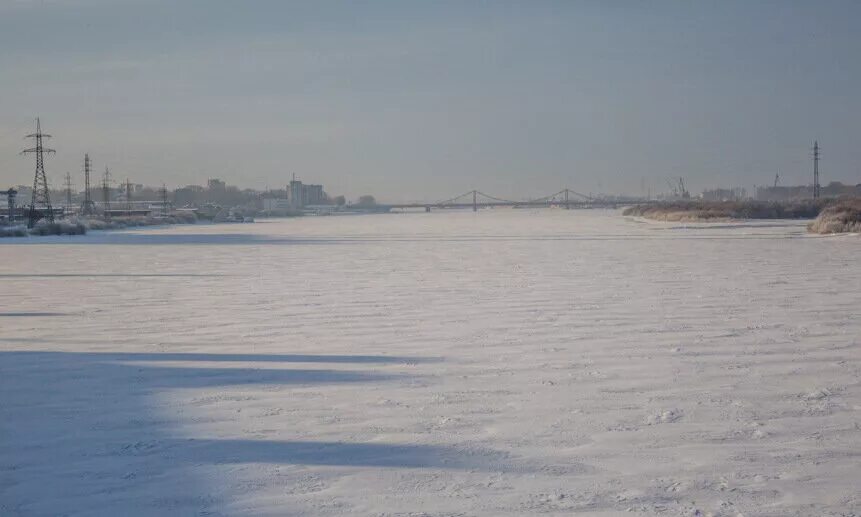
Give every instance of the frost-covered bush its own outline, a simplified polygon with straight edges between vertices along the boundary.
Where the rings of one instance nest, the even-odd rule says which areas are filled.
[[[176,224],[192,224],[197,222],[197,216],[192,212],[177,212],[164,216],[119,216],[108,219],[82,218],[76,220],[91,230],[101,230],[120,229],[133,227]]]
[[[808,231],[821,234],[846,233],[852,233],[861,232],[861,199],[857,198],[847,198],[823,209],[816,219],[808,225]]]
[[[85,234],[87,230],[86,226],[79,222],[57,221],[59,222],[40,222],[28,231],[32,235],[42,236],[51,235],[81,235]]]
[[[24,237],[28,235],[27,227],[23,226],[13,226],[11,227],[0,227],[0,237]]]
[[[49,223],[41,220],[34,228],[29,229],[24,226],[0,227],[0,237],[24,237],[28,235],[42,236],[53,235],[81,235],[86,234],[88,230],[100,230],[121,229],[131,227],[176,224],[193,224],[198,220],[194,212],[178,212],[161,217],[157,216],[124,216],[107,219],[81,217]]]

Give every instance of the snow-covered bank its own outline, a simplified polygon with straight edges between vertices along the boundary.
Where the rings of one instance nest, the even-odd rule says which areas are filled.
[[[193,224],[198,220],[194,214],[181,212],[165,216],[124,216],[107,219],[76,217],[69,220],[61,220],[54,223],[40,222],[31,228],[21,225],[17,226],[0,228],[0,237],[52,236],[75,235],[84,235],[90,230],[111,230],[150,226],[157,226],[181,224]]]
[[[749,200],[739,201],[714,201],[688,200],[686,201],[668,201],[646,204],[634,205],[624,210],[623,215],[643,217],[649,219],[671,222],[688,222],[721,221],[753,219],[811,219],[817,216],[823,208],[836,200],[822,200],[771,202]]]
[[[79,218],[74,220],[84,225],[90,230],[102,230],[121,229],[145,226],[156,226],[182,224],[192,224],[198,221],[195,214],[190,212],[180,212],[162,216],[125,216],[113,217],[108,219],[86,218]]]
[[[29,235],[36,236],[52,236],[75,235],[81,235],[85,234],[87,230],[87,226],[81,222],[59,221],[53,223],[41,222],[32,228],[21,225],[9,227],[0,227],[0,237],[25,237]]]
[[[487,210],[473,212],[307,218],[248,225],[188,225],[89,235],[53,244],[8,246],[0,263],[0,435],[0,515],[572,515],[849,515],[861,513],[858,491],[861,408],[861,268],[861,239],[805,237],[805,226],[640,224],[611,211]]]
[[[0,237],[24,237],[29,234],[28,230],[25,226],[19,225],[14,226],[6,226],[0,227]]]
[[[747,201],[729,202],[685,201],[635,205],[624,210],[623,215],[665,222],[727,222],[737,220],[804,219],[815,219],[808,224],[808,230],[812,233],[825,234],[861,232],[861,199],[848,197],[849,198],[831,198],[814,201],[772,202]]]

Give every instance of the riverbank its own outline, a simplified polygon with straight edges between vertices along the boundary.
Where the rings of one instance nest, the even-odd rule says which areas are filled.
[[[135,227],[183,224],[193,224],[197,222],[197,217],[191,212],[179,212],[171,215],[157,217],[147,216],[114,217],[109,219],[82,218],[73,218],[69,220],[63,220],[51,223],[41,222],[32,228],[21,225],[0,228],[0,237],[54,236],[69,235],[84,235],[91,230],[111,230]]]
[[[194,213],[188,212],[178,212],[163,216],[129,216],[115,217],[108,219],[87,219],[81,218],[75,220],[81,222],[90,230],[104,230],[121,229],[133,227],[184,224],[193,224],[197,222],[198,218]]]
[[[659,221],[676,222],[691,222],[720,221],[736,219],[812,219],[818,216],[824,207],[832,201],[826,200],[793,201],[784,203],[755,201],[717,201],[691,201],[663,202],[652,204],[643,204],[631,206],[623,211],[624,216],[637,216]]]
[[[0,238],[5,237],[23,237],[32,236],[63,235],[81,235],[86,234],[87,228],[84,224],[79,222],[59,221],[60,222],[40,224],[31,229],[23,225],[0,228]]]

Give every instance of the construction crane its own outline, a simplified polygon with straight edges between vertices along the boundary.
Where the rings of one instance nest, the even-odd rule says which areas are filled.
[[[667,183],[669,186],[674,197],[680,197],[684,199],[690,199],[690,194],[685,187],[683,178],[679,177],[677,183],[675,179],[666,179]]]
[[[666,178],[666,182],[670,189],[670,192],[673,197],[678,197],[678,193],[677,186],[674,184],[672,180]]]
[[[681,196],[682,197],[686,199],[690,198],[690,194],[686,188],[682,177],[680,177],[679,180],[679,189]]]

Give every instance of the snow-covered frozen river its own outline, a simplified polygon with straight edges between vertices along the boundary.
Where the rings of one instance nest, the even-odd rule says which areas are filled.
[[[490,210],[485,211],[272,220],[244,225],[201,225],[102,233],[82,237],[3,240],[0,251],[0,515],[507,515],[592,513],[598,515],[857,515],[861,510],[861,237],[808,237],[802,223],[680,225],[637,222],[610,211]]]

